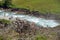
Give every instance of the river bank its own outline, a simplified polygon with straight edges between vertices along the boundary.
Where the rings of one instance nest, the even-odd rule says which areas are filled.
[[[35,23],[31,23],[25,20],[21,20],[17,18],[16,20],[14,20],[10,24],[4,24],[3,22],[2,25],[4,25],[4,26],[1,26],[1,22],[0,22],[0,36],[3,38],[3,40],[7,39],[6,40],[30,40],[31,39],[31,40],[38,40],[39,39],[40,40],[41,39],[41,40],[59,40],[60,38],[59,38],[59,35],[60,35],[60,29],[59,30],[60,26],[58,26],[53,28],[48,27],[46,28],[46,27],[41,27],[41,26],[40,27],[35,25]],[[5,26],[5,25],[7,25]],[[1,27],[2,27],[2,28]]]

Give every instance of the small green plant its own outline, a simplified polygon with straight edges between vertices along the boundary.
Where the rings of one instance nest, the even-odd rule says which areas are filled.
[[[4,39],[3,36],[0,36],[0,40],[3,40]]]
[[[11,22],[9,20],[1,19],[0,18],[0,22],[9,24]]]
[[[12,40],[12,38],[8,37],[7,40]]]
[[[40,36],[42,35],[38,36],[40,35],[36,36],[35,40],[47,40],[46,36]]]

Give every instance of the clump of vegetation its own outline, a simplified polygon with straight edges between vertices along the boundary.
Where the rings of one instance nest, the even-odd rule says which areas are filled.
[[[8,8],[12,5],[11,0],[2,0],[0,3],[0,7],[7,8]]]
[[[3,5],[1,1],[0,3],[0,7]]]
[[[4,4],[3,2],[3,7],[8,8],[6,7],[10,7],[11,3],[11,0],[3,0]]]
[[[45,36],[37,35],[35,38],[35,40],[47,40],[47,37]]]
[[[3,36],[0,36],[0,40],[3,40],[4,39]]]
[[[0,22],[8,24],[11,22],[9,20],[1,19],[0,18]]]

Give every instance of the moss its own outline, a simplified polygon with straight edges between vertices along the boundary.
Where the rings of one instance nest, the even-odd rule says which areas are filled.
[[[9,24],[11,22],[9,20],[1,19],[0,18],[0,22]]]

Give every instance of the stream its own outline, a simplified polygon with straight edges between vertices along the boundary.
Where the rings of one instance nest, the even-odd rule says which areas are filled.
[[[56,20],[51,20],[53,19],[49,20],[43,18],[39,18],[34,16],[25,15],[19,14],[17,14],[13,12],[4,12],[4,10],[0,10],[0,18],[2,18],[3,20],[3,18],[7,19],[11,17],[16,18],[18,17],[19,18],[23,20],[26,20],[30,22],[34,22],[36,24],[40,26],[47,27],[55,27],[59,25],[60,25],[57,21],[56,23]]]

